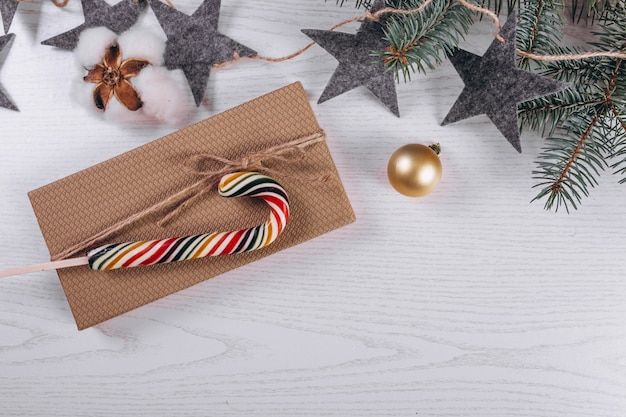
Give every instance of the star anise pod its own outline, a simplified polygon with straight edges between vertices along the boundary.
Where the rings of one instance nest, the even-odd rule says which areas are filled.
[[[142,102],[137,91],[129,80],[131,78],[139,74],[150,62],[144,59],[130,58],[122,61],[122,52],[119,46],[115,43],[108,47],[102,61],[89,70],[87,75],[83,78],[85,82],[97,83],[93,93],[94,101],[97,108],[104,110],[114,94],[117,100],[130,110],[135,111],[142,107]]]

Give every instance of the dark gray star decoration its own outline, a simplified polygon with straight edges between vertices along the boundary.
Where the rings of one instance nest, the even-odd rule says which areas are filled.
[[[518,69],[516,63],[516,13],[512,12],[500,33],[506,41],[505,45],[496,38],[482,57],[463,50],[458,50],[449,58],[466,86],[443,121],[442,125],[456,122],[477,115],[486,114],[489,118],[516,150],[521,153],[521,146],[517,108],[519,103],[566,89],[568,85],[549,78]]]
[[[10,109],[15,111],[19,111],[15,104],[11,102],[11,101],[0,89],[0,107]],[[9,34],[0,37],[0,55],[10,42],[15,36],[14,34]]]
[[[2,16],[3,25],[5,34],[8,33],[11,24],[17,8],[19,3],[19,0],[0,0],[0,12]]]
[[[377,21],[364,20],[356,34],[351,34],[326,30],[305,29],[301,31],[308,36],[338,60],[339,64],[317,102],[321,103],[360,86],[364,86],[373,94],[394,114],[399,117],[399,112],[393,71],[385,71],[384,63],[380,57],[372,56],[372,51],[383,51],[388,47],[388,43],[384,38],[384,28],[387,14],[385,14]],[[370,11],[373,13],[385,7],[385,0],[375,0],[372,4]]]
[[[258,55],[255,51],[218,32],[218,28],[221,0],[204,0],[197,10],[190,16],[176,10],[157,0],[149,0],[151,7],[167,37],[166,48],[164,58],[165,66],[169,69],[182,69],[186,77],[194,97],[196,105],[200,105],[206,89],[212,65],[234,60],[235,53],[241,57]]]
[[[43,41],[42,44],[69,50],[73,50],[76,46],[81,32],[89,28],[103,26],[118,34],[127,30],[135,24],[141,12],[146,7],[146,0],[123,0],[112,6],[108,4],[105,0],[81,0],[85,22],[75,28],[56,36]]]

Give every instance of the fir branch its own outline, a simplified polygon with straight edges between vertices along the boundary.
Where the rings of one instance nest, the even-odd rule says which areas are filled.
[[[590,85],[596,83],[598,74],[597,71],[600,66],[611,66],[611,61],[602,61],[602,58],[597,57],[592,58],[573,60],[553,61],[545,63],[539,72],[543,75],[555,78],[563,82],[575,84],[580,89],[584,89]],[[551,52],[556,55],[578,55],[584,53],[584,49],[579,47],[569,48],[557,47]]]
[[[398,80],[401,72],[405,81],[410,80],[411,72],[424,72],[428,69],[432,70],[442,62],[442,55],[448,54],[458,47],[458,43],[467,33],[472,23],[472,12],[454,0],[433,0],[429,6],[421,13],[414,15],[397,15],[390,18],[385,29],[385,35],[390,45],[385,52],[377,54],[383,57],[387,68],[394,71]],[[425,0],[389,0],[388,4],[392,7],[407,9],[413,9],[419,7]]]
[[[562,37],[562,28],[563,22],[560,11],[562,10],[563,4],[561,0],[523,0],[524,7],[522,7],[518,16],[516,39],[518,48],[525,52],[540,54],[549,54],[559,47]],[[528,58],[522,57],[517,64],[524,69],[530,69],[531,62]]]
[[[494,10],[498,15],[502,12],[505,0],[480,0],[480,6],[488,8]],[[372,0],[355,0],[355,8],[361,8],[370,9]],[[507,14],[510,14],[517,4],[517,0],[506,0],[507,9]],[[387,5],[394,7],[391,3],[401,3],[404,1],[391,0],[387,0]],[[348,0],[336,0],[336,4],[343,6]],[[526,1],[533,1],[531,0],[523,0]]]
[[[538,170],[532,172],[540,182],[537,186],[543,187],[535,199],[546,198],[545,209],[564,207],[569,211],[569,204],[576,209],[582,197],[588,195],[589,189],[597,184],[596,175],[607,166],[609,158],[622,158],[611,166],[619,174],[626,175],[626,119],[624,110],[626,110],[626,63],[620,59],[598,58],[589,61],[593,63],[593,71],[586,71],[573,77],[575,81],[572,88],[579,93],[591,95],[594,103],[588,106],[582,106],[564,122],[558,134],[546,140],[547,146],[539,157]],[[601,33],[594,33],[598,38],[597,42],[592,43],[595,47],[606,49],[626,50],[626,40],[623,35],[626,24],[626,19],[618,19],[618,24],[606,25]],[[571,64],[563,62],[556,62],[553,67],[566,67]],[[564,70],[557,74],[565,74]]]
[[[602,103],[604,99],[603,90],[605,83],[599,82],[597,72],[598,66],[601,62],[601,58],[592,58],[592,59],[549,62],[540,70],[541,75],[549,76],[566,83],[570,83],[570,88],[554,94],[527,101],[518,105],[518,112],[521,130],[527,129],[539,131],[543,135],[552,135],[557,127],[561,125],[573,114],[582,110],[592,111],[594,107]],[[582,51],[578,48],[564,48],[558,47],[552,52],[560,55],[567,54],[576,54]]]
[[[626,183],[626,60],[607,56],[580,59],[543,62],[522,58],[518,62],[523,69],[539,69],[539,73],[570,83],[570,88],[558,93],[519,104],[520,129],[532,129],[548,135],[544,149],[538,157],[533,175],[541,189],[534,200],[545,200],[545,209],[577,208],[583,199],[597,183],[597,177],[608,167],[621,176],[620,183]],[[432,70],[442,61],[443,55],[453,51],[473,23],[473,13],[454,0],[435,0],[419,14],[392,15],[387,20],[385,34],[390,46],[386,51],[372,51],[373,55],[382,56],[388,69],[395,71],[396,78],[410,79],[411,73]],[[584,51],[580,48],[564,48],[560,46],[563,20],[564,0],[472,0],[478,4],[500,14],[506,6],[508,12],[518,7],[517,46],[521,51],[538,55],[577,55]],[[596,40],[589,45],[600,51],[626,51],[626,0],[572,0],[572,15],[604,19],[601,33],[592,33]],[[416,9],[426,0],[387,0],[387,6],[403,9]],[[356,0],[356,7],[370,7],[372,0]],[[342,5],[345,0],[335,0]]]
[[[560,126],[570,117],[575,113],[583,110],[587,111],[602,103],[596,96],[572,88],[568,88],[560,92],[547,96],[532,100],[527,101],[518,105],[518,113],[520,121],[520,131],[526,129],[540,132],[542,136],[551,135],[555,132],[556,128]]]
[[[586,22],[591,18],[592,24],[597,17],[602,22],[607,23],[618,18],[626,13],[626,0],[571,0],[571,10],[572,20],[579,23],[583,16]]]
[[[371,0],[356,0],[355,4],[355,8],[362,8],[369,9],[371,5]],[[347,0],[336,0],[336,4],[343,6],[346,1]]]
[[[545,147],[537,162],[537,170],[532,171],[533,177],[540,182],[534,187],[543,187],[533,201],[546,198],[545,208],[558,210],[562,206],[569,212],[570,204],[575,210],[584,196],[589,196],[589,188],[597,185],[597,175],[606,168],[606,156],[609,150],[600,125],[601,116],[597,114],[591,115],[585,112],[579,112],[568,119],[557,134],[547,139]]]
[[[616,125],[616,143],[612,157],[619,160],[612,165],[611,168],[615,169],[615,174],[623,176],[619,182],[621,184],[626,183],[626,110],[626,106],[622,106],[621,110],[616,106],[612,106],[611,110],[615,117]]]
[[[498,15],[502,12],[504,4],[504,0],[480,0],[480,6],[485,7],[494,11]],[[517,0],[506,0],[507,9],[507,15],[510,14],[517,4]]]

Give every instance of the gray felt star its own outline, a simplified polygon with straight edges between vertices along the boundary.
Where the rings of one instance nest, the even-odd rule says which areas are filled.
[[[306,29],[302,31],[338,60],[339,64],[317,102],[321,103],[360,86],[364,86],[372,93],[395,115],[399,116],[394,75],[393,71],[385,71],[385,66],[380,57],[372,56],[372,51],[384,51],[389,44],[384,38],[385,14],[377,21],[365,20],[355,35],[341,32]],[[385,7],[385,0],[375,0],[372,5],[370,11],[375,12]]]
[[[506,41],[505,45],[496,38],[482,57],[463,50],[458,50],[449,58],[466,86],[443,121],[442,126],[451,123],[485,113],[517,151],[521,151],[517,104],[532,99],[556,92],[568,87],[568,85],[549,78],[518,69],[516,63],[516,13],[512,12],[500,33]]]
[[[17,8],[19,3],[19,0],[0,0],[0,11],[2,15],[3,26],[5,34],[8,33],[9,29]]]
[[[0,107],[1,107],[13,110],[18,111],[18,109],[4,93],[0,89]],[[15,36],[14,34],[9,34],[0,37],[0,54],[5,49],[10,42]]]
[[[112,6],[107,4],[105,0],[81,0],[85,22],[75,28],[56,36],[43,41],[42,44],[69,50],[73,50],[76,46],[81,32],[88,28],[103,26],[118,34],[127,30],[136,23],[141,11],[146,5],[146,0],[123,0]]]
[[[186,77],[194,97],[196,105],[200,105],[205,92],[212,65],[234,60],[235,53],[240,56],[253,56],[258,54],[253,50],[248,48],[217,31],[220,11],[221,0],[204,0],[197,10],[190,16],[176,10],[157,0],[149,0],[151,7],[155,14],[167,37],[166,49],[164,58],[165,66],[169,69],[182,69]]]

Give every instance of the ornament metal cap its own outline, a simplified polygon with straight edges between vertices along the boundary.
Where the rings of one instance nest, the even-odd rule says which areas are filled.
[[[442,150],[440,143],[432,143],[434,144],[430,144],[428,147],[432,150],[438,155],[441,153],[441,148]]]

